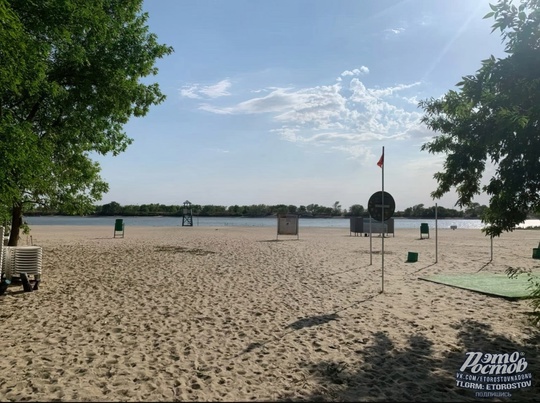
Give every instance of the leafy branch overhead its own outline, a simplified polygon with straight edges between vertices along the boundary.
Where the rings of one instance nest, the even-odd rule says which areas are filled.
[[[155,35],[149,32],[146,23],[149,16],[142,11],[142,0],[80,2],[72,0],[31,2],[12,0],[0,0],[0,84],[0,158],[2,165],[0,176],[0,203],[11,209],[12,229],[17,228],[25,206],[35,204],[54,206],[80,214],[91,210],[94,203],[109,189],[99,174],[100,166],[90,159],[90,152],[117,155],[125,150],[133,140],[126,135],[123,127],[131,117],[144,117],[152,105],[158,104],[165,99],[157,84],[144,84],[139,81],[147,76],[156,74],[155,61],[173,52],[172,48],[158,43]],[[10,244],[16,243],[16,239],[10,239]]]
[[[450,90],[442,98],[423,100],[419,105],[425,113],[421,121],[438,134],[430,141],[422,145],[422,149],[432,153],[445,153],[444,171],[434,174],[438,187],[431,195],[438,199],[454,187],[458,194],[457,204],[461,207],[471,205],[475,195],[485,192],[490,196],[490,203],[482,219],[487,225],[486,234],[496,236],[505,231],[510,231],[526,219],[528,213],[540,211],[540,0],[524,0],[517,7],[509,0],[502,0],[491,6],[492,11],[484,17],[494,19],[493,30],[500,30],[508,57],[502,58],[490,57],[482,61],[480,69],[473,75],[466,76],[457,84],[458,90]],[[494,173],[486,184],[484,176],[487,166],[494,168]]]

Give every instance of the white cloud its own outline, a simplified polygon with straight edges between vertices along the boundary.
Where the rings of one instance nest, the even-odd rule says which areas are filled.
[[[384,31],[390,34],[398,35],[404,32],[405,30],[405,28],[401,27],[397,28],[389,28]]]
[[[223,80],[212,86],[208,86],[201,88],[200,92],[211,98],[216,98],[230,95],[230,93],[226,90],[231,87],[231,82],[228,80]]]
[[[410,97],[403,97],[404,100],[408,103],[412,105],[418,105],[419,101],[419,99],[417,95]]]
[[[408,84],[402,84],[392,87],[385,88],[381,89],[377,89],[369,90],[377,97],[385,97],[393,95],[396,92],[404,90],[411,88],[420,84],[420,82],[414,82],[416,83]]]
[[[233,114],[234,112],[233,108],[222,108],[211,105],[209,104],[205,103],[199,105],[198,109],[217,114],[225,115],[226,114]]]
[[[287,122],[293,122],[297,124],[310,125],[319,129],[327,129],[334,126],[347,117],[346,98],[340,93],[341,87],[340,83],[329,86],[322,86],[300,90],[292,94],[290,100],[294,102],[293,107],[288,109],[274,118],[278,121]]]
[[[296,104],[297,102],[295,93],[287,92],[290,88],[276,88],[269,94],[263,97],[255,98],[239,103],[235,109],[237,113],[259,113],[280,112]]]
[[[415,125],[413,125],[408,129],[407,134],[409,138],[419,139],[424,143],[432,140],[436,135],[436,133],[430,129],[424,124],[419,122]]]
[[[341,76],[353,76],[364,75],[369,73],[369,68],[365,66],[361,66],[359,69],[347,70],[341,73]]]
[[[180,94],[181,96],[193,99],[197,99],[202,98],[197,94],[198,88],[197,86],[190,86],[188,87],[184,87],[180,89]]]
[[[399,137],[405,135],[409,129],[415,125],[421,117],[420,113],[413,111],[407,111],[402,108],[383,100],[395,92],[411,88],[420,83],[415,83],[407,85],[402,84],[393,87],[373,89],[369,89],[359,80],[355,78],[350,82],[350,89],[352,93],[350,100],[358,104],[355,117],[355,121],[359,124],[358,128],[362,130],[380,134],[384,136],[393,135],[393,137]]]
[[[231,82],[227,79],[225,79],[213,85],[204,86],[199,84],[196,84],[182,87],[180,90],[180,94],[181,96],[193,99],[209,98],[214,99],[216,98],[231,95],[227,90],[232,86]]]
[[[370,157],[368,151],[370,142],[388,139],[425,138],[430,135],[429,131],[420,125],[421,114],[412,103],[416,95],[410,92],[422,83],[403,83],[385,87],[368,88],[357,76],[370,72],[367,67],[363,66],[359,69],[345,70],[334,84],[296,89],[291,87],[282,88],[268,87],[264,89],[265,95],[252,97],[235,104],[217,105],[209,101],[198,105],[199,109],[215,114],[228,115],[240,115],[269,114],[275,126],[270,131],[277,134],[284,140],[300,144],[324,145],[347,154],[351,157],[365,159]],[[224,94],[230,84],[226,79],[213,86],[207,87],[192,86],[186,89],[184,96],[196,95]]]
[[[296,128],[284,127],[278,129],[274,129],[270,131],[273,132],[277,133],[285,140],[292,142],[297,142],[302,141],[302,138],[297,135],[300,129]]]

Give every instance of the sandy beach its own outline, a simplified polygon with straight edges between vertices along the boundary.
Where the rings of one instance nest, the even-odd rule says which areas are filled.
[[[540,395],[540,353],[538,332],[526,321],[531,308],[528,301],[504,299],[418,279],[424,275],[486,272],[503,274],[508,267],[539,268],[540,262],[531,257],[540,240],[539,230],[518,230],[493,239],[493,261],[490,240],[478,230],[442,229],[421,240],[419,230],[396,230],[395,235],[383,239],[350,235],[348,229],[322,228],[300,228],[299,237],[282,235],[276,240],[276,228],[218,227],[125,227],[125,238],[113,238],[113,227],[33,226],[30,236],[22,235],[19,245],[34,244],[43,249],[43,275],[38,291],[24,293],[21,286],[11,286],[0,299],[0,401],[478,401],[537,401]],[[456,385],[456,375],[470,351],[497,354],[518,352],[526,359],[533,386],[511,390],[511,397],[478,398],[473,391]],[[417,263],[406,262],[410,250],[419,254]],[[384,262],[384,293],[382,278]]]

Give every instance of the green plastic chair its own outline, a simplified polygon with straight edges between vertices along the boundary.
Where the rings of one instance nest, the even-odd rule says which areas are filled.
[[[123,219],[117,219],[115,220],[114,233],[114,239],[117,235],[117,233],[120,233],[121,231],[121,237],[123,238],[124,236],[124,226]],[[119,237],[120,235],[120,234],[118,234]]]
[[[421,240],[423,238],[423,234],[427,234],[427,238],[429,238],[429,227],[428,223],[421,223],[420,230],[420,236]]]

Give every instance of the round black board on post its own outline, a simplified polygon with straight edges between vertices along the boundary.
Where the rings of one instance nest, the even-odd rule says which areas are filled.
[[[395,202],[392,196],[387,192],[380,191],[373,194],[370,198],[368,202],[368,211],[372,218],[378,221],[385,221],[392,217],[395,211]],[[384,218],[383,215],[383,192],[384,194]]]

